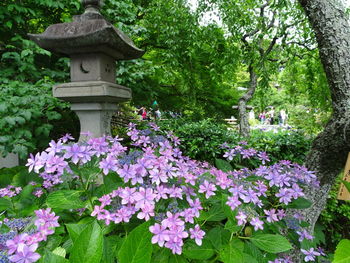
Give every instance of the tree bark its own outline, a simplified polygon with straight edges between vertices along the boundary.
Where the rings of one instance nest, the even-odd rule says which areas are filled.
[[[246,93],[240,98],[238,102],[239,122],[239,126],[240,134],[244,137],[249,137],[250,133],[250,127],[246,109],[247,107],[247,103],[253,96],[255,92],[257,85],[257,76],[252,65],[250,65],[249,68],[249,72],[250,78],[249,87]]]
[[[345,165],[347,155],[350,150],[350,88],[350,29],[345,9],[338,0],[298,0],[303,8],[316,35],[320,57],[326,73],[332,97],[333,114],[324,131],[317,136],[312,145],[310,153],[307,157],[305,163],[307,168],[315,172],[320,181],[320,188],[310,188],[306,190],[307,198],[312,201],[313,205],[308,209],[303,212],[305,218],[311,225],[309,230],[313,230],[316,222],[321,212],[325,207],[328,194],[335,180]],[[301,262],[300,256],[294,255],[294,262]]]

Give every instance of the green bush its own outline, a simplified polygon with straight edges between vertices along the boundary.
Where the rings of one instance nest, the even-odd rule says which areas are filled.
[[[222,158],[225,150],[220,146],[226,142],[232,145],[237,145],[241,140],[246,140],[239,135],[237,131],[228,130],[226,125],[210,119],[204,120],[197,122],[190,122],[183,119],[171,119],[173,120],[163,121],[159,123],[162,129],[167,130],[172,130],[182,141],[181,149],[185,155],[198,160],[214,163],[215,158]],[[301,132],[293,130],[282,130],[276,133],[272,132],[264,132],[260,130],[253,130],[249,139],[247,139],[249,147],[254,148],[260,151],[267,151],[271,161],[274,163],[280,160],[289,160],[301,164],[303,163],[306,155],[310,148],[312,137],[307,137]]]
[[[324,232],[327,237],[326,249],[329,251],[334,251],[338,243],[344,238],[350,238],[350,210],[349,201],[338,200],[337,195],[339,190],[342,174],[341,175],[333,186],[329,195],[327,202],[326,208],[322,212],[319,221],[322,226],[324,226]]]
[[[259,130],[253,130],[250,138],[248,142],[251,147],[261,151],[266,151],[268,154],[272,162],[276,162],[280,160],[290,160],[297,163],[302,164],[304,161],[307,154],[310,149],[312,138],[299,131],[295,130],[281,130],[277,133],[271,132],[263,132]]]
[[[159,124],[162,130],[173,131],[175,135],[179,137],[181,141],[181,149],[184,155],[196,160],[205,161],[212,163],[214,163],[215,159],[220,157],[225,153],[221,146],[225,142],[239,142],[239,134],[227,130],[227,126],[224,124],[218,123],[213,120],[209,119],[196,122],[187,121],[184,119],[172,119],[167,121],[161,121]]]
[[[32,151],[36,151],[47,145],[51,138],[55,138],[51,132],[57,133],[58,130],[54,131],[53,126],[53,122],[60,120],[62,115],[68,107],[67,104],[55,98],[50,94],[52,86],[51,82],[40,81],[34,84],[18,81],[6,81],[3,78],[0,82],[1,97],[0,98],[0,155],[6,156],[10,152],[18,153],[24,159],[28,153]],[[71,129],[66,130],[66,132]]]

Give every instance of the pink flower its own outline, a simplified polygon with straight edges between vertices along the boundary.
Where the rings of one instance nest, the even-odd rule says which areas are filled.
[[[244,225],[247,221],[247,219],[246,221],[247,217],[245,213],[241,211],[239,211],[237,216],[235,217],[238,221],[238,223],[236,224],[240,225]]]
[[[146,205],[153,205],[154,203],[154,199],[156,198],[156,194],[154,194],[153,190],[149,188],[146,189],[142,187],[140,187],[139,192],[136,192],[134,196],[135,202],[136,200],[136,206],[135,204],[136,209],[139,209],[145,206]]]
[[[11,262],[22,263],[29,263],[36,262],[40,257],[41,256],[37,253],[35,253],[36,250],[38,246],[38,244],[36,243],[30,246],[28,246],[24,244],[21,243],[18,247],[16,254],[13,255],[9,257],[9,259]]]
[[[8,248],[8,254],[13,254],[17,249],[19,245],[23,244],[27,241],[28,235],[29,234],[23,233],[25,234],[21,234],[14,237],[14,239],[6,241],[6,245]]]
[[[215,195],[214,191],[216,191],[216,189],[215,185],[210,183],[206,180],[205,179],[204,183],[199,186],[199,191],[197,192],[201,193],[205,193],[206,198],[210,198],[208,197]]]
[[[157,244],[162,248],[165,242],[165,241],[169,241],[170,238],[169,237],[168,231],[165,226],[164,226],[157,223],[154,225],[149,227],[150,232],[155,235],[151,239],[152,244],[159,243]]]
[[[254,225],[254,230],[256,231],[260,229],[263,230],[263,221],[262,221],[257,217],[255,217],[251,219],[250,223],[253,227]]]
[[[204,231],[200,229],[199,225],[197,224],[194,228],[190,228],[189,230],[190,234],[190,238],[194,239],[197,245],[200,246],[202,245],[202,240],[205,234],[205,232]]]
[[[143,220],[148,221],[150,218],[150,216],[154,216],[154,205],[147,204],[141,208],[141,212],[138,213],[137,218],[141,219],[145,219]]]

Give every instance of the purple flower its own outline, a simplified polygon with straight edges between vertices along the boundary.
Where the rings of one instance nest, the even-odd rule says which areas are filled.
[[[153,245],[154,244],[158,243],[158,245],[162,248],[165,242],[165,241],[169,241],[169,236],[168,232],[169,232],[166,227],[157,223],[154,225],[149,227],[150,232],[153,234],[154,234],[151,241]]]
[[[103,168],[103,172],[106,176],[109,172],[110,171],[115,171],[117,166],[118,162],[113,156],[109,155],[99,163],[99,166],[102,170]]]
[[[90,148],[89,148],[85,146],[80,146],[80,145],[76,143],[71,146],[64,147],[66,148],[66,153],[64,154],[64,158],[66,159],[71,158],[71,161],[75,164],[76,164],[80,161],[83,163],[85,163],[91,160],[92,153],[89,152]]]
[[[11,262],[22,263],[29,263],[36,262],[40,257],[41,256],[37,253],[35,253],[36,250],[38,246],[38,244],[36,243],[29,246],[26,245],[21,243],[18,247],[17,252],[13,255],[9,257],[9,259]]]
[[[246,218],[247,220],[247,216],[244,212],[240,211],[239,211],[237,216],[235,217],[238,221],[237,225],[238,224],[239,225],[243,225],[247,222]]]
[[[318,252],[313,249],[315,248],[311,248],[308,250],[301,249],[301,252],[305,255],[307,256],[303,259],[307,262],[311,261],[315,261],[316,258],[314,257],[322,255]]]
[[[308,233],[304,228],[302,231],[296,231],[296,232],[299,236],[299,242],[301,242],[305,239],[310,240],[312,240],[314,237]]]
[[[58,227],[59,226],[58,219],[59,217],[54,215],[56,214],[54,212],[50,213],[51,212],[51,208],[46,208],[48,209],[44,209],[36,210],[35,213],[38,219],[33,223],[39,228],[37,229],[39,229],[43,227],[48,228]]]
[[[136,202],[136,206],[135,204],[136,209],[138,209],[142,208],[146,205],[153,205],[156,197],[156,195],[153,191],[152,189],[148,188],[146,189],[142,187],[140,187],[139,191],[135,193],[134,198]]]
[[[138,213],[137,218],[141,219],[145,219],[143,220],[148,221],[152,215],[153,217],[154,215],[154,205],[152,204],[148,204],[144,205],[141,209],[141,212]]]
[[[211,196],[215,195],[214,191],[216,191],[216,189],[215,185],[210,183],[206,180],[205,179],[204,183],[199,186],[199,191],[197,192],[201,193],[205,193],[205,197],[208,198]]]
[[[19,235],[18,235],[14,237],[14,239],[6,241],[6,245],[8,249],[8,254],[12,254],[17,251],[18,246],[25,243],[28,237],[28,234],[24,233]]]
[[[202,230],[200,228],[198,224],[196,224],[194,228],[190,228],[189,230],[190,234],[190,238],[194,239],[197,245],[200,246],[202,245],[202,240],[205,234],[206,233]]]
[[[270,209],[272,210],[264,210],[264,212],[267,216],[267,221],[271,223],[279,221],[278,216],[276,213],[276,210],[274,209]]]
[[[270,161],[269,157],[266,152],[259,152],[258,155],[259,160],[263,161],[262,162],[262,164],[266,164],[265,163]]]
[[[234,156],[236,155],[236,153],[234,149],[231,149],[222,156],[230,161],[232,161]]]
[[[71,136],[72,135],[68,133],[66,134],[58,140],[63,141],[61,142],[65,143],[70,140],[74,140],[75,139]]]
[[[27,162],[26,166],[30,166],[29,167],[28,169],[30,173],[33,169],[35,173],[39,173],[39,171],[43,166],[44,168],[44,163],[40,157],[40,153],[37,153],[34,157],[31,153],[30,156],[30,157],[27,161]]]
[[[279,197],[280,202],[281,202],[287,205],[287,204],[291,202],[292,196],[292,195],[289,189],[281,188],[277,194],[276,192],[276,197]]]
[[[178,226],[182,226],[186,223],[178,217],[181,215],[178,213],[173,214],[170,212],[168,212],[166,213],[167,217],[162,221],[162,225],[169,228],[170,229]]]
[[[257,217],[255,217],[251,219],[250,223],[253,227],[254,225],[254,230],[256,231],[260,229],[263,230],[263,221],[262,221]]]
[[[226,203],[232,210],[236,209],[238,206],[242,204],[240,201],[239,201],[237,196],[230,196],[229,195],[228,200]]]

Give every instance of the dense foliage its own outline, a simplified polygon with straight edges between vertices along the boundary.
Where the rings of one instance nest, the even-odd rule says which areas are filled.
[[[27,164],[30,174],[20,171],[11,179],[11,184],[0,190],[2,215],[2,261],[7,262],[7,257],[13,262],[25,259],[29,262],[64,262],[113,262],[117,259],[121,262],[189,262],[220,261],[224,263],[233,262],[291,262],[287,255],[292,243],[300,248],[307,262],[326,255],[316,247],[320,241],[305,230],[307,225],[297,213],[291,218],[284,213],[287,207],[302,209],[310,205],[304,197],[302,186],[306,184],[318,187],[315,175],[299,165],[284,161],[268,166],[269,159],[266,153],[257,151],[242,144],[234,147],[227,147],[225,155],[228,161],[217,160],[218,169],[205,163],[192,160],[181,153],[178,138],[169,132],[162,132],[153,123],[147,130],[138,130],[131,124],[128,133],[133,144],[129,148],[122,145],[118,137],[91,138],[85,132],[86,140],[80,143],[73,143],[71,136],[67,135],[56,142],[52,141],[45,151],[30,157]],[[256,169],[232,169],[230,163],[236,159],[255,159],[262,164]],[[283,229],[289,231],[288,239],[280,234]]]
[[[182,140],[181,149],[185,155],[197,160],[207,161],[214,164],[215,159],[223,156],[224,150],[222,147],[223,143],[236,144],[242,140],[246,140],[249,146],[258,150],[267,152],[270,158],[273,163],[283,160],[290,160],[294,162],[302,164],[306,155],[309,150],[312,139],[301,132],[296,130],[281,130],[277,132],[269,132],[258,130],[254,130],[248,139],[240,137],[238,131],[228,130],[225,124],[220,124],[216,121],[208,119],[197,122],[193,122],[183,119],[174,119],[166,121],[162,121],[158,123],[164,130],[171,130]]]

